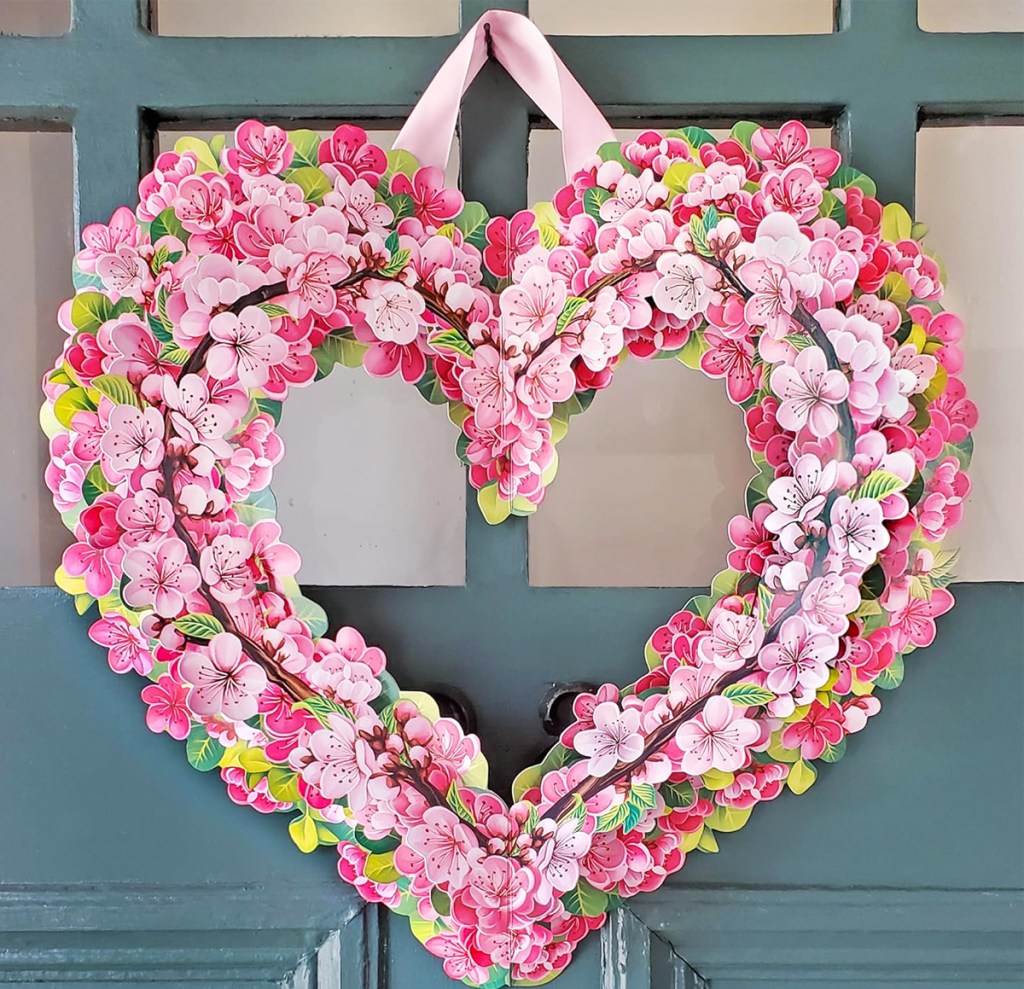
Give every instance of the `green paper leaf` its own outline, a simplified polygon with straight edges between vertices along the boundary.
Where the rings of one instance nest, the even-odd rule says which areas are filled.
[[[946,588],[955,578],[955,567],[959,554],[959,550],[953,551],[940,551],[935,554],[933,565],[929,574],[933,587]]]
[[[207,640],[224,631],[224,627],[218,619],[208,614],[197,613],[188,614],[177,619],[173,622],[175,628],[185,636],[201,640]]]
[[[372,853],[367,856],[364,871],[367,878],[375,882],[384,884],[396,882],[401,878],[401,874],[394,864],[394,852],[383,854]]]
[[[395,250],[386,266],[380,270],[380,275],[387,278],[393,278],[403,271],[408,263],[411,253],[409,249]]]
[[[450,916],[451,910],[451,900],[448,894],[435,885],[431,890],[430,897],[430,901],[433,908],[441,918]]]
[[[506,520],[511,513],[511,503],[500,495],[498,482],[495,481],[478,490],[477,495],[478,505],[486,521],[492,525],[497,525]]]
[[[313,638],[319,638],[326,634],[328,627],[328,619],[326,613],[322,607],[314,601],[300,594],[298,597],[289,597],[295,612],[295,617],[306,623]]]
[[[583,198],[584,211],[596,219],[601,220],[600,208],[603,203],[612,197],[612,193],[608,190],[600,187],[595,186],[585,190]]]
[[[489,218],[486,208],[481,203],[467,201],[459,215],[453,220],[454,224],[462,233],[465,241],[482,250],[487,245],[486,228]]]
[[[913,221],[908,211],[900,203],[888,203],[883,209],[881,230],[883,238],[888,241],[897,242],[904,240],[911,239]]]
[[[236,503],[234,507],[239,520],[251,525],[263,520],[273,519],[276,515],[276,500],[270,488],[251,493],[244,501]]]
[[[406,193],[401,193],[385,199],[386,204],[391,208],[396,224],[399,220],[413,216],[415,212],[415,203],[410,194]]]
[[[419,168],[419,164],[414,155],[404,149],[393,149],[386,152],[387,168],[384,177],[384,185],[389,189],[391,177],[398,173],[413,177]]]
[[[162,347],[159,357],[161,361],[174,364],[178,366],[184,366],[188,361],[191,356],[191,351],[178,346],[171,341]]]
[[[667,807],[687,809],[694,804],[697,798],[696,792],[691,783],[685,781],[680,783],[663,783],[660,788],[660,794]]]
[[[723,833],[732,833],[739,830],[747,823],[753,808],[740,809],[722,806],[716,806],[713,812],[706,820],[707,826],[715,831]]]
[[[117,405],[132,405],[140,408],[140,401],[134,389],[128,379],[119,375],[104,374],[92,378],[91,387],[107,397]]]
[[[369,348],[368,344],[357,341],[351,337],[339,334],[330,334],[314,349],[312,353],[317,365],[320,376],[327,376],[337,363],[350,368],[356,368],[361,367],[365,354]]]
[[[79,411],[96,411],[96,406],[85,389],[76,386],[66,390],[59,395],[54,404],[54,416],[61,425],[68,429],[72,427],[72,416]]]
[[[172,236],[187,244],[189,233],[185,229],[174,211],[173,207],[167,207],[150,223],[150,240],[154,244],[164,236]]]
[[[326,698],[319,696],[314,696],[291,705],[293,710],[305,710],[313,714],[322,725],[326,726],[330,725],[329,715],[343,715],[351,720],[351,716],[345,708]]]
[[[368,851],[373,853],[382,854],[393,851],[399,847],[401,843],[400,839],[395,834],[388,834],[383,837],[374,839],[368,838],[361,828],[355,832],[354,839],[359,845]]]
[[[679,134],[690,146],[695,151],[705,144],[717,145],[717,141],[712,134],[703,128],[696,126],[689,126],[672,133]]]
[[[670,192],[678,195],[687,191],[689,180],[695,174],[704,170],[702,165],[698,162],[692,161],[675,161],[668,168],[662,180]]]
[[[710,349],[704,339],[703,333],[694,330],[689,333],[686,342],[680,350],[676,352],[676,359],[688,367],[695,370],[700,369],[700,358]]]
[[[695,251],[702,256],[711,256],[711,252],[708,246],[706,232],[702,218],[698,214],[690,217],[689,226],[689,234],[694,246]]]
[[[819,208],[819,216],[825,218],[829,218],[835,221],[842,227],[846,226],[848,217],[845,204],[841,202],[834,193],[827,189],[823,191],[822,203]]]
[[[295,148],[295,152],[291,162],[289,171],[302,167],[317,167],[319,163],[318,156],[319,146],[321,142],[320,135],[306,128],[288,132],[288,138]]]
[[[847,739],[843,738],[835,745],[826,742],[825,747],[820,757],[822,761],[829,763],[833,763],[837,762],[845,755]]]
[[[267,772],[267,789],[275,800],[283,802],[296,803],[300,800],[300,794],[298,788],[298,774],[291,770],[276,766]]]
[[[831,178],[829,184],[830,188],[840,188],[844,189],[854,187],[861,189],[867,196],[875,197],[877,190],[874,181],[868,176],[851,166],[842,165]]]
[[[293,170],[288,176],[287,182],[296,184],[302,189],[306,202],[322,203],[324,195],[332,191],[332,185],[328,178],[319,168],[311,167],[304,167]]]
[[[259,308],[271,318],[287,317],[292,318],[290,311],[284,307],[272,302],[259,303]]]
[[[753,135],[760,129],[760,125],[754,122],[748,121],[738,121],[733,127],[729,136],[742,145],[747,151],[751,151],[752,146],[751,141]]]
[[[890,665],[883,670],[873,682],[878,688],[886,690],[894,689],[900,685],[904,679],[905,667],[904,659],[902,654],[898,654]]]
[[[581,879],[575,888],[563,894],[561,903],[569,913],[579,916],[592,917],[599,917],[606,911],[609,901],[608,895]]]
[[[807,791],[815,783],[817,776],[817,771],[813,764],[800,759],[791,765],[787,780],[787,785],[792,792],[798,795]]]
[[[262,413],[270,415],[276,425],[280,422],[283,405],[282,401],[259,396],[254,402],[258,414]]]
[[[722,691],[722,695],[729,699],[735,705],[741,707],[748,707],[765,705],[775,700],[776,696],[773,692],[756,684],[746,683],[736,683],[728,686]]]
[[[70,317],[73,326],[80,332],[94,333],[113,316],[114,305],[109,298],[101,293],[88,291],[77,294],[72,301]]]
[[[446,796],[446,801],[449,807],[463,820],[470,824],[475,824],[474,817],[464,802],[459,789],[458,782],[454,782],[450,787]]]
[[[882,470],[876,470],[871,472],[857,489],[856,498],[870,498],[876,500],[880,500],[893,493],[903,490],[908,485],[901,478],[889,472]]]
[[[212,770],[217,766],[224,751],[224,746],[217,740],[209,736],[205,728],[198,725],[191,730],[186,743],[186,753],[188,761],[195,769],[204,772]]]
[[[86,503],[91,505],[101,494],[114,490],[114,485],[109,482],[103,474],[100,464],[96,463],[92,466],[87,474],[82,487],[83,496]]]
[[[180,155],[191,151],[195,156],[197,161],[197,173],[213,172],[220,173],[220,164],[209,143],[196,136],[188,135],[178,138],[174,145],[174,151]]]
[[[556,324],[556,334],[562,333],[584,307],[591,303],[585,298],[572,296],[567,299],[558,317]]]
[[[437,352],[452,352],[459,353],[471,358],[473,354],[473,347],[458,330],[448,329],[434,334],[428,338],[428,345]]]

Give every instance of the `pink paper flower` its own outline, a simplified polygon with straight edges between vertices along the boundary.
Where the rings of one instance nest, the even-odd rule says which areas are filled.
[[[839,419],[834,406],[845,400],[849,392],[849,383],[841,371],[828,368],[824,352],[819,347],[813,346],[800,351],[793,365],[780,365],[773,370],[770,381],[772,389],[782,402],[777,414],[780,425],[792,431],[797,431],[805,425],[819,438],[828,436],[838,429]]]
[[[200,558],[200,574],[215,598],[225,604],[232,604],[254,592],[255,586],[250,561],[253,554],[253,546],[249,539],[224,534],[215,537],[209,546],[203,549]]]
[[[819,758],[828,746],[836,746],[844,737],[844,715],[838,703],[833,702],[826,706],[815,700],[811,705],[807,714],[802,720],[786,726],[782,734],[782,744],[788,748],[799,748],[802,758],[810,760]]]
[[[760,731],[756,723],[748,718],[726,698],[714,695],[706,703],[702,712],[679,728],[675,737],[676,744],[683,751],[682,768],[686,773],[696,776],[713,768],[723,772],[733,772],[747,763],[749,757],[747,749],[759,739]]]
[[[715,378],[725,378],[729,400],[738,405],[745,402],[756,390],[760,377],[759,369],[755,374],[754,363],[755,352],[753,345],[746,339],[729,338],[709,329],[705,331],[705,341],[711,348],[701,356],[700,363],[701,369],[709,376]]]
[[[365,741],[358,737],[354,723],[342,714],[328,714],[329,727],[314,732],[310,738],[308,750],[295,749],[290,757],[291,764],[299,769],[304,780],[315,785],[324,796],[330,800],[346,797],[349,807],[356,809],[364,805],[367,798],[366,787],[373,772],[372,754]]]
[[[396,173],[391,180],[391,194],[409,194],[412,198],[416,217],[426,226],[438,227],[457,216],[462,211],[465,201],[459,190],[445,188],[444,175],[441,169],[435,166],[420,167],[411,180],[404,173]]]
[[[116,405],[110,413],[107,430],[103,433],[100,448],[111,470],[117,475],[125,475],[139,467],[151,469],[158,465],[164,452],[163,439],[163,420],[159,411],[151,406],[143,410],[133,406]]]
[[[590,849],[591,839],[588,834],[579,830],[579,822],[571,817],[554,826],[550,821],[542,821],[538,829],[546,838],[537,853],[536,866],[542,879],[556,892],[563,893],[576,887],[580,877],[580,861]]]
[[[262,668],[243,655],[241,643],[237,636],[225,631],[214,636],[205,647],[186,649],[179,668],[184,679],[193,685],[188,695],[188,706],[196,715],[223,715],[235,721],[244,721],[257,713],[259,696],[267,685],[266,675]]]
[[[829,545],[838,553],[842,553],[866,567],[871,565],[877,555],[889,544],[889,535],[883,524],[882,509],[878,502],[869,498],[860,498],[854,501],[844,494],[833,503],[830,514]]]
[[[768,672],[767,683],[768,688],[778,694],[792,693],[798,686],[806,690],[815,690],[826,683],[829,675],[827,663],[837,655],[838,637],[827,632],[813,631],[802,617],[795,615],[783,622],[777,639],[764,647],[759,656],[759,666]]]
[[[658,258],[657,269],[661,276],[654,287],[653,298],[659,309],[685,321],[703,311],[710,294],[704,275],[704,263],[691,255],[681,255],[673,253],[665,253]]]
[[[256,176],[280,173],[287,169],[293,158],[295,149],[282,129],[275,126],[266,126],[255,120],[246,120],[235,129],[235,147],[225,150],[223,154],[224,161],[228,168],[243,175]]]
[[[146,722],[149,729],[157,734],[166,731],[172,738],[180,741],[188,737],[192,726],[192,722],[186,702],[187,692],[185,687],[165,673],[156,683],[147,685],[141,692],[142,699],[147,705]]]
[[[410,829],[406,837],[407,845],[423,857],[423,869],[428,880],[435,885],[449,883],[457,887],[464,885],[473,867],[485,854],[469,827],[446,807],[430,807],[425,811],[421,823]]]
[[[114,613],[105,615],[90,626],[88,634],[92,641],[107,648],[110,668],[116,673],[125,673],[132,670],[144,676],[148,675],[153,668],[153,659],[149,650],[149,642],[138,627],[129,624],[123,616]]]
[[[803,592],[801,600],[802,614],[812,625],[835,635],[840,635],[846,632],[849,622],[848,616],[856,610],[860,603],[860,596],[857,587],[845,581],[839,574],[827,574],[811,581]]]
[[[137,608],[152,606],[159,615],[166,618],[175,618],[183,611],[186,597],[198,588],[200,581],[199,571],[188,561],[188,553],[184,543],[174,538],[168,538],[154,547],[141,547],[130,550],[124,557],[123,568],[129,582],[122,591],[126,603]]]
[[[510,218],[496,217],[489,221],[486,228],[486,235],[488,244],[483,253],[484,265],[498,278],[506,277],[510,274],[514,261],[539,243],[539,232],[535,228],[536,218],[532,211],[522,210]]]
[[[420,294],[393,282],[376,282],[368,286],[365,300],[361,301],[360,308],[375,337],[382,341],[397,345],[407,345],[416,340],[421,328],[421,317],[425,309],[425,301]]]
[[[643,750],[643,737],[639,732],[639,713],[633,709],[621,710],[615,702],[606,702],[596,705],[593,716],[594,728],[579,732],[574,739],[574,747],[580,754],[590,757],[588,770],[591,775],[599,776],[612,769],[618,762],[629,762],[639,757]]]
[[[237,315],[231,312],[224,312],[212,317],[208,331],[215,342],[208,352],[206,360],[206,369],[213,378],[225,381],[237,380],[245,388],[259,388],[268,381],[270,368],[284,360],[288,352],[287,343],[273,332],[268,314],[258,307],[248,306]]]
[[[803,163],[809,167],[820,182],[828,179],[839,167],[841,160],[840,153],[830,148],[815,148],[810,146],[810,134],[806,127],[798,121],[789,121],[776,132],[763,128],[758,128],[751,137],[751,149],[766,168],[780,173],[794,163]]]
[[[556,342],[555,346],[548,348],[528,365],[526,371],[516,382],[516,394],[521,402],[538,418],[546,418],[552,415],[554,404],[570,399],[575,389],[576,379],[570,365],[570,357],[562,351]]]
[[[910,645],[925,647],[933,642],[936,632],[935,618],[949,611],[955,603],[952,594],[944,588],[935,588],[928,599],[909,598],[904,606],[895,611],[890,617],[890,623],[896,638],[897,651],[903,652]]]
[[[466,403],[473,409],[477,425],[483,429],[491,429],[507,421],[515,407],[514,380],[512,372],[498,351],[493,346],[479,346],[473,352],[473,366],[462,372],[460,382],[464,392]]]
[[[719,670],[726,672],[740,668],[760,650],[764,637],[764,628],[757,616],[740,614],[722,610],[715,616],[711,635],[702,639],[698,648],[701,658],[712,664]]]
[[[531,267],[520,283],[508,286],[500,295],[500,303],[503,339],[507,345],[515,345],[519,352],[534,352],[542,341],[553,335],[557,319],[566,301],[566,283],[556,277],[545,267]]]

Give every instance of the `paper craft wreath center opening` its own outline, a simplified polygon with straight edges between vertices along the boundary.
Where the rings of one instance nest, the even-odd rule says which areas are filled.
[[[569,182],[551,202],[498,218],[442,182],[458,98],[486,55],[479,29],[456,49],[390,152],[372,145],[361,128],[345,124],[326,137],[246,120],[228,145],[185,137],[139,183],[139,203],[85,229],[74,267],[75,294],[58,313],[68,340],[45,382],[42,421],[51,442],[46,481],[74,539],[57,574],[117,672],[143,675],[147,726],[183,742],[191,765],[219,773],[233,802],[284,815],[300,850],[336,845],[340,877],[402,915],[451,977],[472,986],[543,985],[566,967],[577,943],[626,897],[656,888],[695,851],[717,851],[716,834],[742,828],[756,804],[812,786],[818,762],[835,762],[880,708],[879,692],[900,684],[905,654],[933,641],[936,618],[950,609],[953,557],[940,543],[962,514],[976,413],[960,380],[962,322],[941,308],[942,269],[921,243],[925,230],[898,204],[881,205],[873,182],[791,120],[776,131],[741,121],[723,141],[696,126],[619,141],[527,20],[491,11],[494,52],[563,131]],[[286,396],[343,364],[379,376],[398,375],[447,412],[488,522],[536,510],[556,472],[555,446],[626,359],[672,359],[719,379],[743,413],[756,475],[746,489],[747,512],[730,522],[728,568],[648,638],[645,674],[626,688],[607,684],[575,701],[575,720],[540,764],[518,775],[511,805],[489,790],[481,745],[423,694],[399,690],[382,652],[349,626],[328,637],[325,613],[299,591],[299,556],[282,538],[269,485],[284,452],[276,428]]]

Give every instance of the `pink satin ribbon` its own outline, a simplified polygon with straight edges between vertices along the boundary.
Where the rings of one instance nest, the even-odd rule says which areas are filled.
[[[484,26],[489,25],[493,54],[509,74],[562,133],[563,156],[567,180],[571,179],[587,158],[595,154],[602,144],[615,140],[614,132],[600,111],[568,70],[537,27],[527,17],[510,11],[491,10],[481,17],[440,68],[403,126],[393,146],[414,154],[421,165],[445,166],[450,152],[462,96],[487,60]]]

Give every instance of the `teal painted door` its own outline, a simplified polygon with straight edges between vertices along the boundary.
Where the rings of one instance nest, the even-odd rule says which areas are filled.
[[[637,989],[805,984],[809,987],[1017,986],[1021,977],[1022,796],[1020,762],[1024,594],[1018,584],[959,586],[959,605],[872,733],[802,801],[780,800],[715,856],[698,857],[657,895],[637,899],[582,949],[559,986]],[[278,820],[260,820],[228,803],[217,780],[195,777],[170,739],[141,730],[136,684],[103,673],[65,596],[54,589],[0,589],[0,744],[4,753],[0,818],[0,983],[195,986],[282,985],[323,989],[444,989],[445,978],[399,922],[393,925],[338,883],[330,855],[298,856]],[[17,127],[59,123],[75,132],[79,223],[103,217],[132,196],[159,122],[196,126],[246,117],[394,120],[405,114],[452,46],[453,39],[219,39],[156,37],[144,29],[138,0],[76,0],[73,30],[65,38],[0,38],[0,114]],[[553,43],[612,121],[632,125],[642,118],[690,123],[797,115],[833,126],[845,153],[877,180],[882,197],[913,205],[915,130],[927,118],[1011,116],[1023,113],[1019,35],[926,35],[917,28],[915,0],[848,0],[838,6],[835,35],[767,38],[563,37]],[[500,788],[549,742],[536,709],[556,682],[631,680],[641,640],[697,588],[535,588],[528,585],[524,519],[489,529],[469,502],[465,587],[312,589],[336,626],[353,620],[386,650],[403,685],[456,684],[473,709]],[[466,99],[461,132],[463,189],[497,213],[524,206],[531,107],[499,70],[489,66]],[[472,23],[490,4],[463,0],[463,23]],[[966,656],[978,658],[970,683],[957,673]],[[429,670],[411,664],[411,656],[431,656]],[[40,684],[47,684],[45,718],[39,710]]]

